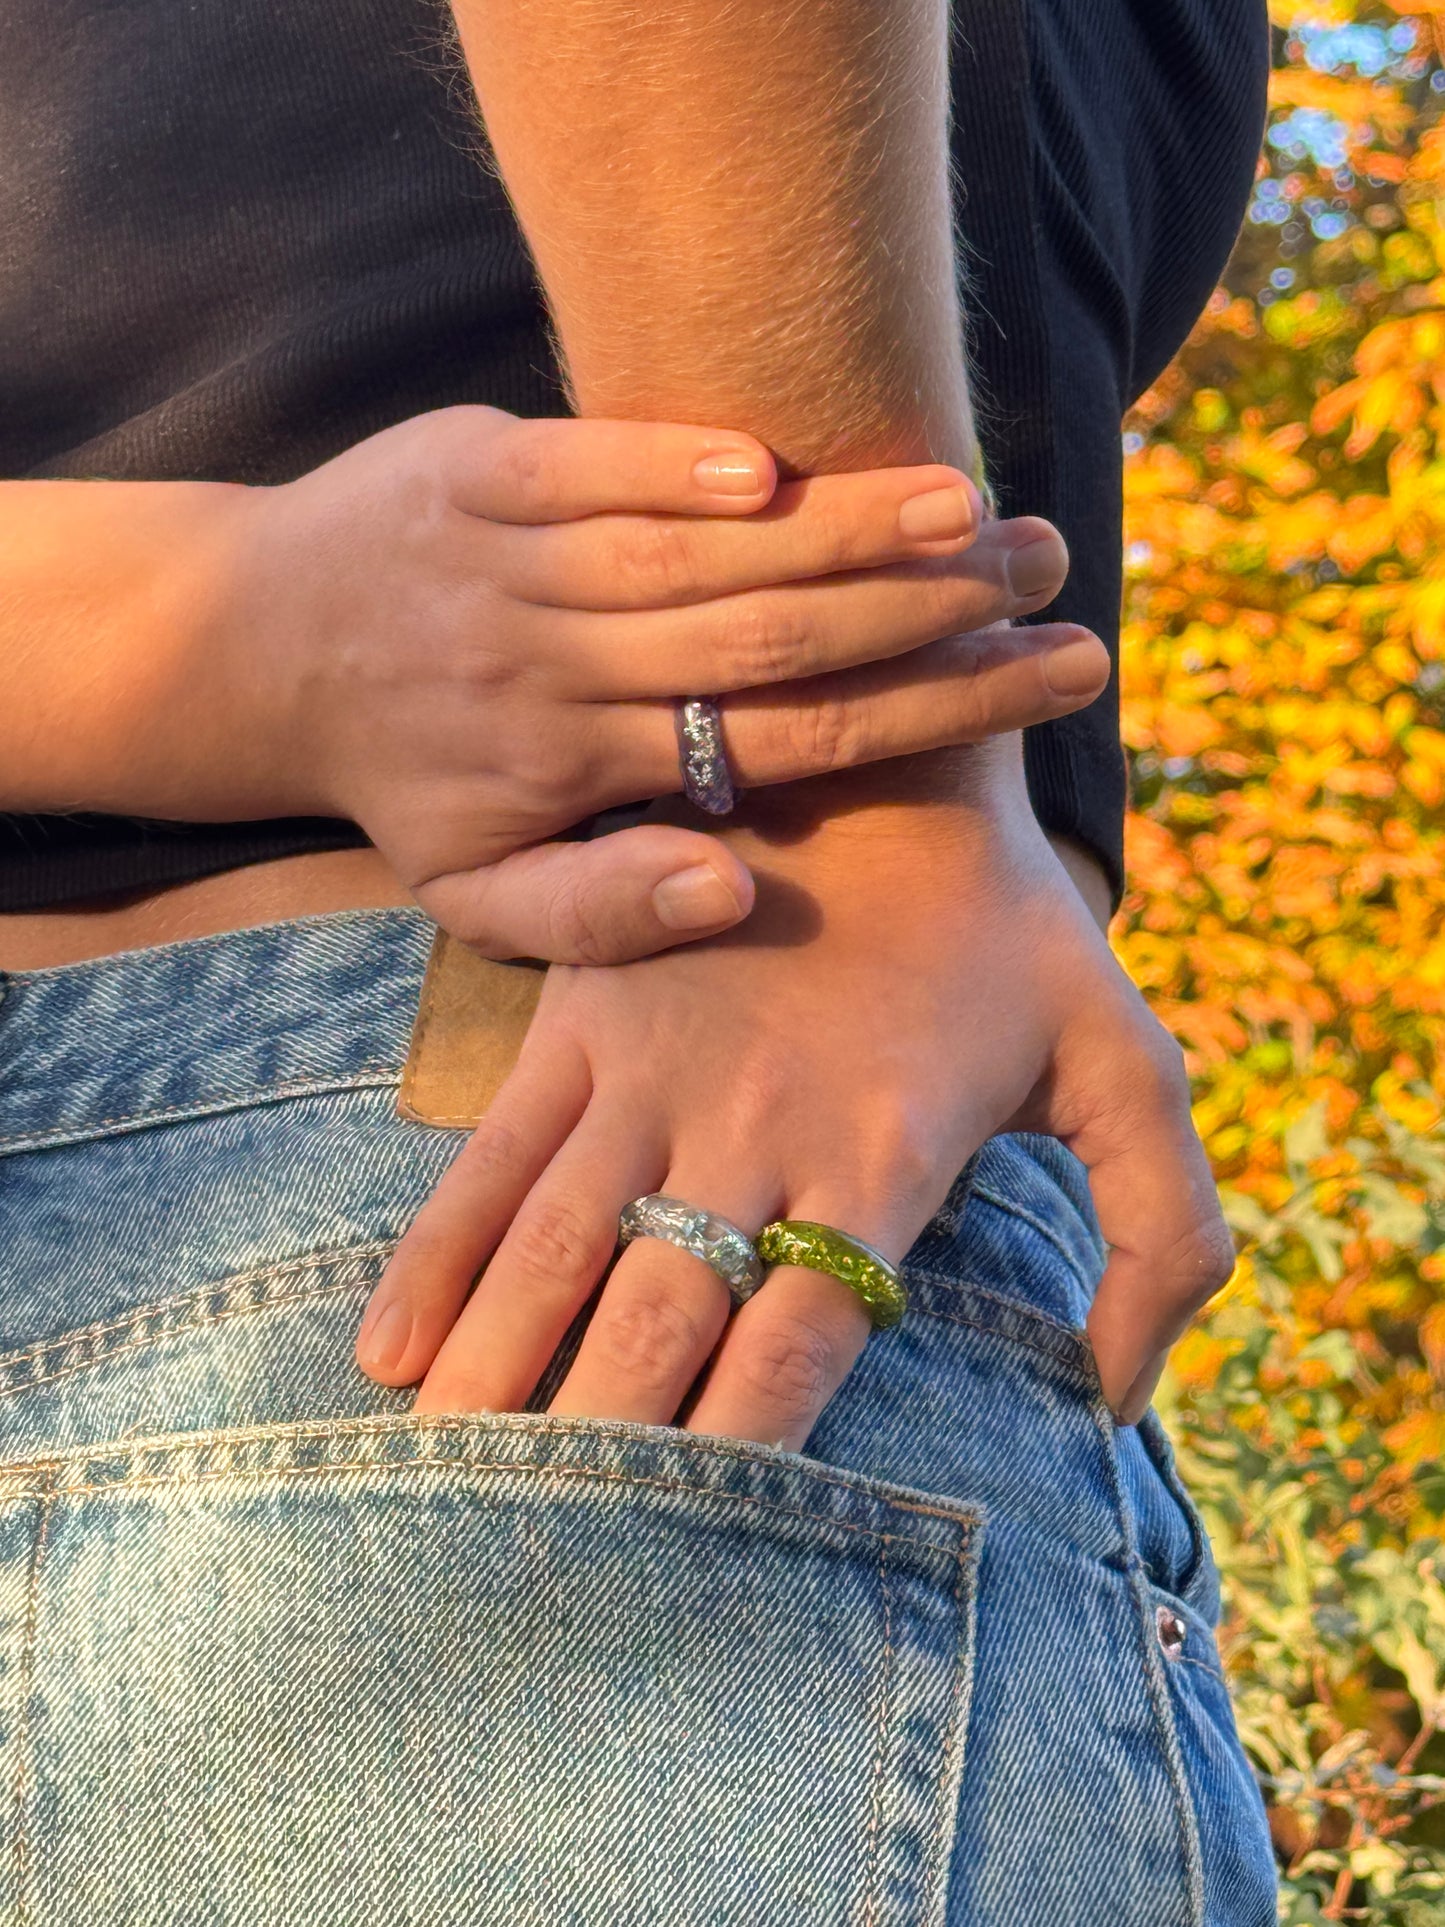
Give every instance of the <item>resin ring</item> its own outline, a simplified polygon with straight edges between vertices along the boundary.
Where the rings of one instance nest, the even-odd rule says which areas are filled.
[[[744,1304],[763,1283],[765,1271],[751,1240],[727,1220],[664,1194],[650,1194],[631,1201],[622,1211],[619,1221],[619,1243],[625,1245],[641,1237],[659,1238],[703,1260],[726,1285],[736,1307]]]
[[[768,1266],[798,1266],[821,1271],[844,1282],[863,1300],[875,1328],[893,1327],[902,1320],[908,1301],[897,1270],[872,1247],[832,1227],[810,1221],[782,1220],[764,1227],[754,1243],[758,1255]]]
[[[738,798],[723,746],[720,709],[713,699],[700,697],[679,702],[674,710],[683,788],[686,798],[698,809],[713,815],[724,815],[732,811]]]

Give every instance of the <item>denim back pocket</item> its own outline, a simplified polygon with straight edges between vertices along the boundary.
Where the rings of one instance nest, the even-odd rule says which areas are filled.
[[[911,1927],[942,1921],[972,1679],[977,1513],[767,1449],[625,1424],[518,1415],[471,1418],[377,1417],[126,1440],[8,1469],[0,1480],[0,1611],[5,1771],[18,1795],[0,1897],[3,1918],[62,1927],[344,1927],[377,1920],[445,1925],[795,1923]]]

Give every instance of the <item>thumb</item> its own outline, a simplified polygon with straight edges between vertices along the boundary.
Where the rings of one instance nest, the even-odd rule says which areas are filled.
[[[414,890],[419,903],[448,932],[492,960],[526,957],[556,963],[607,964],[629,961],[729,929],[751,911],[755,892],[750,871],[726,846],[707,834],[661,825],[646,825],[582,842],[554,842],[527,847],[487,867],[440,876]]]
[[[1060,1137],[1088,1168],[1091,1194],[1108,1257],[1086,1321],[1104,1396],[1120,1425],[1135,1425],[1146,1409],[1171,1347],[1233,1272],[1234,1250],[1205,1151],[1192,1124],[1189,1084],[1178,1045],[1143,1009],[1121,1025],[1084,1028],[1083,1069],[1058,1076],[1051,1098],[1052,1120],[1041,1127]]]
[[[1149,1180],[1152,1157],[1142,1154],[1095,1168],[1091,1175],[1100,1224],[1111,1252],[1086,1322],[1105,1398],[1119,1425],[1136,1425],[1148,1407],[1174,1344],[1183,1336],[1198,1312],[1228,1283],[1235,1266],[1234,1246],[1207,1174],[1194,1176],[1187,1167],[1194,1161],[1178,1158],[1174,1175],[1178,1189],[1159,1201],[1159,1214],[1144,1233],[1137,1232],[1140,1193],[1136,1190],[1127,1215],[1112,1208],[1113,1193],[1132,1177]],[[1136,1232],[1130,1246],[1115,1240]]]

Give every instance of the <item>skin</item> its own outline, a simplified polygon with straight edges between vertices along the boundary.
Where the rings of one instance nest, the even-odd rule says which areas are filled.
[[[751,1234],[779,1214],[841,1225],[898,1262],[968,1156],[995,1129],[1054,1131],[1085,1161],[1111,1256],[1101,1303],[1116,1343],[1166,1349],[1177,1313],[1158,1283],[1164,1267],[1195,1262],[1197,1227],[1214,1194],[1206,1162],[1195,1150],[1181,1056],[1126,979],[1033,819],[1019,769],[1009,808],[985,798],[979,836],[959,837],[956,805],[915,808],[902,838],[870,811],[827,818],[805,838],[764,805],[725,833],[758,878],[758,902],[748,923],[722,939],[610,970],[552,969],[518,1069],[400,1246],[389,1271],[402,1348],[385,1382],[421,1381],[417,1411],[520,1410],[562,1334],[607,1272],[618,1213],[629,1198],[659,1189],[723,1213]],[[868,1336],[859,1301],[841,1284],[811,1272],[784,1268],[731,1320],[726,1291],[701,1263],[659,1242],[637,1242],[613,1266],[553,1412],[667,1423],[799,1449]],[[884,914],[856,877],[886,868],[894,904],[928,901],[929,923]],[[1072,958],[1067,982],[1052,966],[1061,946]]]
[[[553,971],[518,1072],[398,1249],[358,1333],[358,1362],[386,1384],[420,1382],[417,1411],[516,1409],[536,1381],[567,1306],[578,1307],[601,1277],[626,1197],[663,1187],[754,1232],[777,1210],[832,1221],[900,1259],[970,1151],[996,1130],[1053,1130],[1084,1160],[1111,1255],[1088,1322],[1104,1395],[1122,1423],[1140,1417],[1171,1342],[1232,1270],[1233,1248],[1196,1135],[1179,1051],[1122,975],[1028,809],[1018,736],[1004,733],[968,749],[916,757],[770,795],[717,834],[758,876],[757,908],[732,937],[606,972]],[[455,0],[460,39],[500,170],[545,288],[576,412],[736,421],[766,440],[789,474],[931,458],[972,466],[974,433],[962,353],[949,179],[946,0],[830,0],[829,6],[689,0],[641,15],[629,0]],[[737,1318],[704,1265],[666,1244],[630,1245],[609,1275],[554,1412],[672,1421],[752,1440],[801,1445],[866,1335],[857,1299],[835,1280],[781,1267]]]
[[[730,750],[749,784],[798,778],[836,759],[819,713],[844,719],[857,755],[888,755],[1079,707],[1108,671],[1103,646],[1073,625],[1000,631],[973,642],[957,633],[1040,607],[1068,566],[1058,534],[1036,517],[981,527],[976,491],[944,464],[782,484],[761,445],[681,425],[520,420],[494,408],[455,408],[401,423],[282,488],[70,483],[0,484],[0,577],[14,700],[0,721],[0,808],[79,809],[214,821],[297,814],[351,817],[378,847],[252,867],[128,903],[0,919],[0,966],[28,968],[305,912],[417,898],[444,926],[492,954],[610,962],[728,927],[752,906],[750,874],[720,843],[690,827],[657,825],[585,844],[543,842],[600,807],[679,786],[670,701],[699,685],[728,692]],[[752,498],[716,498],[692,479],[697,457],[721,443],[751,459],[761,481]],[[899,531],[901,505],[941,486],[960,492],[956,537],[918,543]],[[717,886],[709,902],[659,905],[658,886],[699,867]],[[1084,688],[1054,691],[1044,668],[1068,646],[1084,650]],[[1022,553],[1044,564],[1042,586],[1016,596],[1008,572]]]

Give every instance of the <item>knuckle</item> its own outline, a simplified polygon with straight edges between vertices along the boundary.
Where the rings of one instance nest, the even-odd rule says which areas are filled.
[[[1151,1019],[1135,1063],[1135,1079],[1138,1088],[1150,1103],[1158,1109],[1189,1110],[1191,1102],[1191,1088],[1182,1047],[1174,1036],[1155,1020]]]
[[[1006,615],[1013,605],[1003,586],[965,571],[966,556],[950,570],[931,578],[928,606],[935,636],[963,633],[976,636]]]
[[[729,1066],[729,1076],[716,1087],[711,1113],[716,1143],[766,1147],[777,1141],[779,1133],[793,1129],[798,1093],[795,1052],[760,1037],[746,1040],[739,1038]]]
[[[1018,706],[1018,665],[1023,658],[1018,641],[1020,631],[991,626],[964,634],[952,633],[933,644],[938,660],[948,668],[948,705],[955,736],[962,740],[974,740],[995,731],[1001,718],[1013,718]]]
[[[630,521],[616,540],[609,562],[624,595],[633,606],[667,605],[688,599],[695,591],[697,572],[694,536],[683,517],[639,516]]]
[[[754,1049],[738,1053],[731,1089],[717,1092],[717,1116],[724,1143],[753,1144],[767,1141],[768,1133],[786,1113],[796,1093],[796,1083],[784,1054],[770,1050]]]
[[[591,893],[575,878],[555,887],[547,906],[545,924],[549,946],[549,961],[595,965],[612,961],[611,931]]]
[[[505,773],[519,827],[528,827],[540,818],[553,819],[574,801],[590,773],[581,752],[568,756],[557,742],[529,729],[517,731],[512,743],[513,758]]]
[[[508,1178],[525,1169],[528,1155],[524,1142],[513,1128],[499,1120],[483,1117],[476,1126],[467,1147],[466,1156],[471,1165],[480,1167],[488,1173]]]
[[[873,1090],[860,1108],[866,1119],[866,1137],[859,1143],[853,1167],[866,1176],[854,1191],[854,1214],[861,1210],[877,1222],[912,1216],[922,1202],[934,1197],[939,1188],[940,1158],[938,1142],[930,1142],[929,1134],[918,1112],[904,1103],[896,1092]]]
[[[809,566],[816,575],[840,571],[857,563],[863,545],[860,541],[860,530],[856,516],[851,518],[842,513],[838,505],[829,505],[819,497],[810,501],[808,511],[808,548]]]
[[[578,1286],[590,1283],[605,1264],[611,1247],[603,1248],[596,1228],[569,1206],[553,1199],[541,1204],[515,1223],[511,1237],[512,1257],[520,1273],[542,1285]]]
[[[708,1349],[708,1339],[685,1306],[666,1290],[633,1287],[621,1296],[604,1292],[588,1334],[599,1364],[611,1375],[618,1375],[642,1391],[664,1395],[692,1381]]]
[[[718,668],[734,688],[751,688],[775,683],[808,673],[809,626],[795,613],[791,615],[755,596],[735,597],[721,607],[714,632]]]
[[[1228,1282],[1235,1268],[1236,1256],[1232,1237],[1222,1217],[1215,1215],[1182,1229],[1175,1240],[1168,1259],[1169,1273],[1178,1280],[1180,1289],[1191,1310],[1201,1307]]]
[[[987,664],[968,646],[972,638],[945,637],[927,646],[932,659],[946,673],[941,677],[934,732],[939,741],[954,744],[975,742],[992,732],[1006,709],[998,683],[986,675]]]
[[[490,457],[499,478],[520,509],[546,506],[566,493],[566,479],[554,439],[530,424],[520,424],[498,434],[491,446]]]
[[[790,713],[787,726],[795,764],[800,773],[823,774],[852,767],[866,759],[866,739],[862,713],[858,706],[837,695],[822,694]]]
[[[812,1324],[794,1317],[776,1317],[750,1332],[748,1346],[741,1348],[737,1364],[744,1394],[782,1415],[798,1418],[822,1409],[831,1391],[837,1366],[836,1344]]]
[[[550,837],[574,819],[581,785],[543,750],[531,767],[494,770],[484,792],[488,838],[487,861],[496,862],[517,856],[523,847]]]

